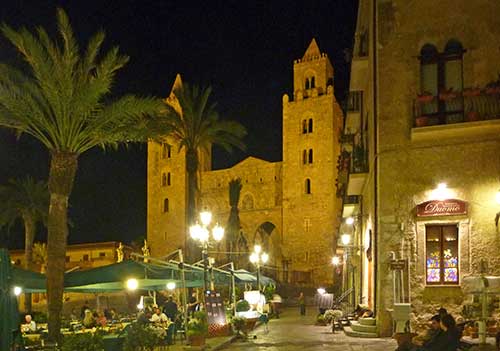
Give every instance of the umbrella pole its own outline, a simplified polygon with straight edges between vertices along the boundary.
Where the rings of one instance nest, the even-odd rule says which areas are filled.
[[[187,330],[188,308],[187,292],[184,267],[184,262],[183,253],[181,249],[179,251],[179,255],[181,274],[182,289],[184,306],[184,331],[186,338],[188,341]]]

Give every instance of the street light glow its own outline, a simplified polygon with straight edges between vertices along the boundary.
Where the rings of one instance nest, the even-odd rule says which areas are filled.
[[[19,296],[22,292],[22,288],[18,286],[15,286],[13,289],[14,294],[15,296]]]
[[[269,259],[269,255],[266,253],[262,253],[261,258],[261,259],[264,264],[267,263],[268,259]]]
[[[499,205],[500,203],[500,190],[498,190],[496,194],[496,201]]]
[[[261,250],[261,246],[259,245],[255,245],[254,248],[254,252],[258,254],[260,254]]]
[[[318,294],[322,295],[326,293],[326,290],[323,288],[318,288],[317,290]]]
[[[249,260],[250,258],[250,262],[253,263],[257,263],[259,258],[258,259],[258,254],[254,252],[254,253],[251,254]]]
[[[208,226],[210,223],[212,219],[212,213],[208,211],[204,211],[200,213],[200,217],[201,221],[204,226]]]
[[[196,224],[190,227],[189,230],[191,238],[195,240],[199,240],[201,236],[202,227],[197,223]]]
[[[223,228],[217,224],[214,228],[213,227],[212,233],[214,240],[219,241],[221,241],[224,235],[224,228]]]
[[[338,256],[334,256],[332,259],[332,264],[336,266],[338,266],[340,263],[340,258]]]
[[[127,289],[133,291],[137,289],[138,287],[138,283],[137,279],[133,278],[126,280],[126,285]]]
[[[352,225],[354,222],[354,218],[352,217],[348,217],[347,219],[346,217],[345,223],[349,225]]]
[[[343,244],[343,245],[348,246],[351,241],[351,235],[349,234],[344,234],[341,236],[341,240]]]
[[[176,287],[176,283],[174,282],[168,282],[166,285],[167,289],[170,290],[174,290]]]

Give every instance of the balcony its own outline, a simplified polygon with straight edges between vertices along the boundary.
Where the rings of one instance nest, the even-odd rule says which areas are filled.
[[[423,141],[437,138],[441,139],[460,138],[495,137],[499,135],[500,129],[500,86],[496,87],[489,87],[483,90],[479,89],[466,89],[462,93],[450,92],[442,93],[438,96],[422,95],[417,98],[414,103],[414,126],[411,132],[412,141]]]
[[[360,196],[355,195],[353,196],[346,196],[344,197],[342,213],[342,217],[345,218],[353,216],[357,213],[359,212],[360,198]]]

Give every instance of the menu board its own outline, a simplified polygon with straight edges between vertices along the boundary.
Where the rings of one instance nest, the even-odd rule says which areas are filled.
[[[209,326],[212,325],[227,325],[225,311],[222,299],[219,293],[215,291],[211,291],[206,293],[205,300],[205,309],[207,313],[207,317]]]

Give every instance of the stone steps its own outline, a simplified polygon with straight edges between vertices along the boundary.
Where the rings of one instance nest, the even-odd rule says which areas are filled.
[[[350,327],[344,327],[344,333],[348,336],[362,338],[377,338],[378,336],[378,334],[377,333],[365,332],[355,331]]]
[[[352,321],[351,324],[351,329],[356,332],[369,333],[377,334],[377,326],[375,325],[368,325],[362,324],[356,321]]]
[[[376,319],[371,317],[366,317],[368,318],[359,318],[358,320],[359,324],[364,325],[372,326],[376,326]]]

